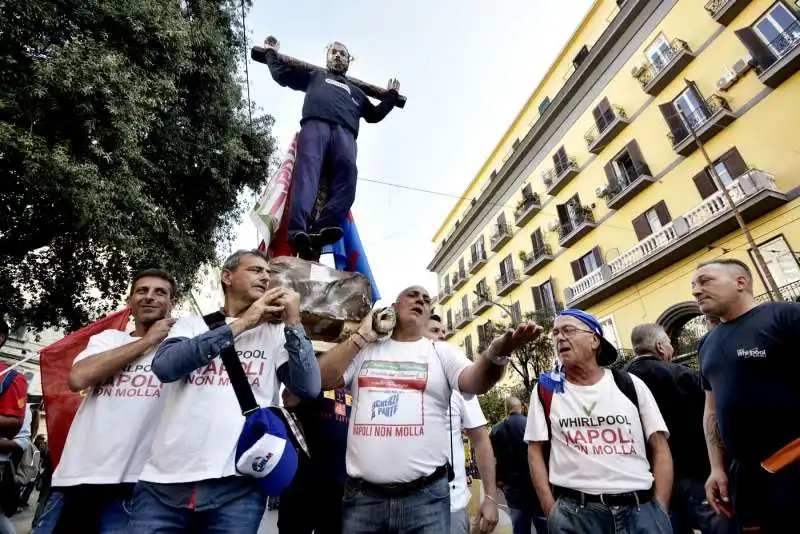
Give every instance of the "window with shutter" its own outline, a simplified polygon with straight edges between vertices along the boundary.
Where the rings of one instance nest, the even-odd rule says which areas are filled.
[[[549,97],[545,97],[539,105],[538,108],[540,115],[542,115],[550,104],[551,102],[550,98]]]
[[[672,103],[667,103],[665,104],[660,104],[659,108],[664,118],[673,137],[676,142],[680,141],[686,138],[689,134],[677,110]]]
[[[498,228],[502,231],[506,228],[506,220],[505,213],[501,212],[497,219]]]
[[[534,303],[534,307],[536,311],[543,311],[543,301],[540,287],[534,286],[531,290]]]
[[[464,273],[465,269],[465,262],[463,258],[460,258],[458,263],[459,269],[459,274]]]
[[[584,44],[576,55],[573,60],[573,64],[576,69],[581,65],[588,55],[588,47]]]
[[[762,69],[766,69],[774,63],[776,56],[762,40],[753,28],[749,27],[734,31],[736,35],[747,49],[754,60]]]
[[[632,222],[633,227],[638,240],[642,241],[652,233],[650,226],[646,218],[645,214],[642,214],[633,219]]]
[[[553,160],[556,170],[556,174],[560,174],[561,172],[567,165],[568,158],[564,146],[561,146],[556,152],[553,156]]]
[[[522,191],[522,195],[523,199],[527,200],[532,198],[533,197],[533,193],[532,188],[530,184],[528,184],[523,187]]]
[[[647,170],[646,163],[637,141],[633,139],[626,147],[625,151],[627,152],[637,172],[637,176],[643,174],[649,174],[649,170]]]
[[[519,302],[514,302],[510,307],[511,314],[513,322],[517,324],[521,323],[522,319],[521,306]]]
[[[717,191],[717,188],[707,171],[704,169],[693,177],[693,180],[698,191],[702,199],[705,199],[713,194]]]
[[[575,260],[570,262],[572,272],[574,279],[576,282],[582,278],[583,278],[584,274],[580,260]]]
[[[462,298],[462,309],[465,313],[468,312],[469,308],[468,295],[463,295]]]
[[[449,330],[453,330],[453,321],[452,310],[448,310],[447,313],[447,329]]]
[[[603,261],[599,246],[595,246],[592,250],[592,255],[594,256],[595,262],[597,266],[598,267],[603,264]]]
[[[736,147],[734,147],[721,156],[718,160],[718,162],[723,164],[731,180],[731,181],[739,177],[747,171],[747,166],[741,155]]]
[[[607,98],[603,98],[593,110],[593,114],[597,128],[600,133],[604,132],[613,120],[614,116],[611,106]]]
[[[659,221],[661,225],[665,225],[671,222],[671,217],[667,208],[666,204],[663,200],[654,205],[653,209],[657,215]]]
[[[569,222],[569,214],[567,208],[565,204],[559,204],[555,207],[557,212],[559,221],[562,225]]]
[[[535,254],[538,251],[543,251],[544,247],[544,242],[542,232],[540,228],[537,228],[531,235],[532,248]]]
[[[552,281],[552,279],[550,279],[544,283],[540,286],[540,290],[544,305],[545,309],[552,311],[556,311],[556,304],[555,293]]]
[[[465,354],[468,359],[473,360],[474,358],[472,343],[472,338],[469,333],[464,339]]]

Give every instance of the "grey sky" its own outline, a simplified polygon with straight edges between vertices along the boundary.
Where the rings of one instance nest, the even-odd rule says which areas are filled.
[[[268,34],[280,40],[282,52],[323,66],[326,45],[333,40],[343,41],[356,58],[348,74],[384,87],[389,77],[397,77],[408,100],[406,109],[396,109],[379,124],[362,124],[358,142],[359,185],[353,212],[369,261],[385,302],[405,287],[421,283],[433,293],[438,289],[435,276],[425,270],[433,252],[432,235],[457,199],[377,184],[365,180],[377,180],[459,196],[463,192],[593,2],[589,0],[508,0],[501,2],[407,0],[402,2],[368,1],[341,2],[286,0],[259,0],[246,20],[251,39],[260,45]],[[251,94],[257,105],[276,118],[275,133],[283,150],[298,126],[304,94],[274,84],[265,65],[250,63]],[[255,228],[245,219],[234,247],[253,247],[256,243]]]

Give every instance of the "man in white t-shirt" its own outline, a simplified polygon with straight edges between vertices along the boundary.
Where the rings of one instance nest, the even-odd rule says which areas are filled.
[[[126,532],[129,518],[128,509],[134,486],[149,455],[150,447],[164,403],[162,385],[152,370],[153,353],[160,342],[165,338],[174,322],[168,317],[176,301],[175,281],[170,275],[160,269],[148,269],[134,275],[127,303],[134,321],[133,332],[107,330],[91,337],[86,348],[75,358],[69,377],[69,386],[74,391],[85,391],[85,395],[70,427],[61,458],[52,478],[53,492],[33,531],[37,534],[60,532],[97,532],[105,534]]]
[[[298,294],[289,288],[270,287],[269,265],[264,254],[257,250],[241,250],[231,255],[223,264],[221,279],[225,298],[223,310],[227,323],[210,331],[203,317],[193,316],[180,319],[157,350],[153,360],[153,372],[165,383],[166,405],[155,436],[150,455],[134,493],[130,531],[139,534],[158,532],[207,532],[239,534],[256,534],[266,503],[266,496],[259,488],[254,478],[237,475],[234,462],[237,442],[245,420],[226,369],[220,358],[222,351],[233,345],[249,381],[256,401],[262,407],[278,405],[280,381],[300,398],[315,398],[320,392],[320,376],[312,345],[301,325]],[[271,324],[278,318],[283,324]]]
[[[531,397],[525,439],[529,444],[529,463],[535,489],[548,520],[548,532],[556,533],[610,534],[622,530],[633,533],[672,533],[667,513],[673,476],[671,455],[667,441],[668,431],[651,392],[637,376],[600,367],[612,364],[617,358],[617,350],[604,338],[600,321],[586,312],[569,309],[560,313],[555,320],[552,335],[563,369],[563,375],[556,372],[543,373]],[[544,452],[549,441],[549,466]]]
[[[448,432],[448,411],[452,391],[476,394],[486,392],[501,377],[512,351],[540,335],[542,329],[533,323],[525,323],[515,330],[508,330],[494,341],[474,364],[448,343],[433,342],[425,337],[430,315],[430,297],[425,289],[415,285],[401,292],[393,306],[398,321],[390,337],[379,340],[372,328],[371,314],[362,323],[358,332],[320,357],[320,366],[325,390],[348,385],[353,395],[353,407],[349,423],[346,462],[348,477],[343,500],[343,530],[344,534],[412,532],[420,534],[439,534],[450,531],[450,491],[448,480],[451,441]]]
[[[451,453],[455,476],[451,484],[450,508],[451,512],[451,534],[468,534],[470,530],[468,507],[471,495],[465,464],[465,452],[461,434],[463,427],[475,452],[476,462],[484,488],[485,498],[479,511],[478,524],[480,533],[491,533],[499,520],[499,513],[497,505],[497,491],[495,479],[495,461],[486,421],[476,395],[463,396],[459,391],[453,391],[450,404],[451,416],[450,427],[452,446]],[[426,337],[434,341],[444,341],[444,329],[439,315],[431,314]]]

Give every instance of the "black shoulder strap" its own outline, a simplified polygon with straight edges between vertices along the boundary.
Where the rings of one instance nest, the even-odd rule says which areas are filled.
[[[453,391],[449,381],[444,363],[437,349],[434,341],[430,341],[435,352],[441,364],[445,380],[448,385],[448,389],[450,393],[448,400],[448,414],[450,434],[449,436],[450,448],[450,459],[448,469],[448,481],[451,482],[455,479],[454,462],[454,452],[452,435],[453,433],[452,410],[452,404],[453,400],[452,397]]]
[[[634,405],[637,409],[638,412],[639,410],[638,396],[632,379],[629,373],[625,370],[611,369],[615,383],[618,388]]]
[[[630,373],[624,370],[615,369],[611,369],[614,380],[617,387],[635,406],[638,414],[647,453],[648,461],[652,464],[650,457],[649,447],[647,447],[647,436],[645,426],[641,414],[640,406],[638,400],[638,396]]]
[[[243,415],[247,415],[251,412],[259,408],[241,362],[236,353],[234,345],[231,345],[221,352],[220,357],[224,364],[238,401]],[[203,316],[203,319],[211,331],[225,325],[226,316],[219,311]]]

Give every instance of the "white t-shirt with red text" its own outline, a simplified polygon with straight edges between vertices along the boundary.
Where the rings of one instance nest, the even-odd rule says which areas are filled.
[[[184,379],[165,385],[166,405],[153,442],[152,452],[141,476],[141,480],[159,483],[191,482],[235,475],[234,455],[237,442],[245,421],[226,370],[220,358],[216,357],[207,364],[197,369]],[[234,339],[234,346],[250,382],[256,400],[260,406],[279,406],[279,383],[276,369],[288,361],[283,325],[263,324],[241,334]],[[209,330],[202,317],[191,316],[180,319],[172,328],[168,337],[193,338]]]
[[[462,429],[473,429],[486,426],[487,422],[476,395],[464,395],[454,390],[451,401],[452,414],[451,429],[451,438],[453,446],[453,456],[455,477],[451,484],[451,495],[450,504],[451,512],[463,510],[468,506],[471,495],[467,482],[465,463],[466,459],[464,442],[462,440]]]
[[[549,476],[551,484],[591,494],[620,493],[651,489],[653,480],[647,456],[646,442],[642,427],[648,439],[654,432],[663,432],[668,436],[668,430],[650,390],[638,377],[630,374],[638,397],[639,411],[617,386],[610,370],[604,369],[604,376],[592,386],[583,386],[564,381],[564,393],[553,393],[550,412],[552,438],[549,461]],[[524,439],[528,442],[549,440],[544,412],[537,390],[533,390],[529,405],[529,411]]]
[[[72,486],[82,484],[103,484],[136,483],[150,452],[150,448],[164,404],[162,384],[152,372],[151,366],[153,351],[124,366],[120,372],[100,384],[88,388],[72,423],[66,440],[61,459],[53,474],[52,485],[58,487]],[[106,330],[90,338],[88,345],[74,360],[73,365],[102,352],[108,351],[139,340],[128,333],[116,330]]]
[[[450,439],[448,417],[451,392],[458,391],[458,379],[461,373],[471,362],[455,348],[444,342],[435,342],[424,338],[413,342],[401,342],[390,339],[379,340],[362,349],[345,372],[345,384],[352,390],[353,404],[349,425],[346,460],[347,474],[377,484],[408,482],[431,474],[450,460]]]

